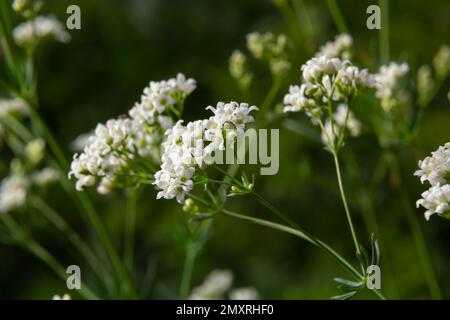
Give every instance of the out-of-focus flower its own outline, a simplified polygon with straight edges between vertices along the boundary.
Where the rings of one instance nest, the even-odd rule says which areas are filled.
[[[38,16],[32,20],[22,23],[15,27],[13,31],[13,37],[16,44],[21,47],[24,47],[32,45],[36,45],[40,39],[51,36],[56,40],[60,42],[67,43],[70,39],[70,35],[65,29],[63,25],[56,17],[52,16]]]
[[[18,175],[13,175],[3,179],[0,185],[0,213],[7,213],[24,205],[26,201],[27,192],[29,185],[29,181],[24,176]]]
[[[438,51],[434,57],[433,62],[433,66],[436,73],[437,78],[442,79],[446,77],[450,70],[450,47],[446,45],[443,45]]]
[[[241,288],[238,288],[231,290],[229,296],[230,300],[258,300],[260,297],[258,292],[255,288],[251,287],[245,287]]]
[[[16,98],[12,98],[14,99],[0,99],[0,119],[5,116],[10,115],[27,115],[28,113],[28,108],[24,101],[22,99]]]
[[[230,288],[232,284],[233,280],[233,275],[230,271],[226,270],[215,270],[209,274],[201,285],[193,289],[191,294],[189,298],[191,300],[210,300],[223,299],[224,295]]]
[[[71,296],[69,294],[65,294],[61,296],[59,295],[54,295],[52,298],[52,300],[72,300]]]
[[[320,48],[318,53],[315,55],[318,57],[322,56],[326,56],[330,58],[339,58],[345,60],[351,58],[351,53],[353,42],[353,38],[348,34],[344,33],[336,36],[333,42],[328,42]]]
[[[40,187],[46,186],[58,180],[59,176],[58,171],[52,168],[48,167],[36,172],[31,175],[31,179],[33,183]]]
[[[251,82],[253,77],[252,73],[248,70],[246,65],[247,59],[245,55],[239,50],[235,50],[230,57],[229,62],[229,71],[232,76],[238,83],[243,90],[247,89]]]
[[[376,96],[380,99],[382,107],[384,111],[388,112],[398,103],[399,91],[399,82],[403,76],[405,76],[409,70],[409,66],[405,63],[399,64],[392,62],[388,65],[380,66],[379,72],[375,75],[376,87]]]
[[[417,84],[418,98],[419,104],[423,107],[425,106],[427,102],[430,98],[435,84],[432,75],[431,69],[428,65],[423,65],[418,69],[417,74]]]
[[[334,123],[333,127],[331,124],[331,121],[327,120],[324,126],[324,130],[322,133],[322,141],[327,145],[331,144],[336,137],[338,137],[344,127],[349,132],[350,136],[355,137],[359,136],[361,129],[361,124],[359,120],[354,116],[353,112],[349,110],[347,104],[340,104],[337,109],[333,115]]]
[[[267,32],[263,34],[257,32],[253,32],[247,35],[247,47],[251,54],[257,59],[265,59],[269,64],[270,69],[273,74],[277,76],[282,74],[290,68],[290,64],[286,57],[286,51],[288,42],[288,38],[283,34],[275,35],[271,32]]]
[[[45,141],[42,139],[37,139],[28,143],[25,148],[25,155],[27,159],[32,165],[36,165],[37,164],[44,158],[45,152]]]

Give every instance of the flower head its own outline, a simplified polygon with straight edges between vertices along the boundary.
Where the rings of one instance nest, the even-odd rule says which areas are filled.
[[[214,115],[207,119],[190,122],[184,125],[182,120],[178,121],[172,128],[166,131],[166,139],[162,146],[163,148],[161,169],[155,174],[155,180],[154,184],[161,190],[156,197],[159,198],[171,199],[176,198],[179,203],[183,203],[185,196],[194,188],[193,178],[196,167],[203,168],[212,160],[213,154],[217,151],[225,149],[227,141],[233,140],[236,136],[244,131],[246,125],[254,121],[254,117],[249,114],[254,110],[258,109],[254,106],[250,106],[246,103],[241,103],[233,102],[227,103],[219,102],[215,107],[209,105],[206,109],[212,111]]]
[[[67,43],[70,39],[70,35],[65,29],[63,25],[56,17],[52,16],[38,16],[32,20],[22,23],[15,27],[13,31],[13,36],[14,40],[18,46],[23,47],[31,45],[36,45],[40,39],[51,36],[56,40],[60,42]]]
[[[440,146],[436,151],[432,152],[432,155],[419,162],[420,169],[415,172],[414,175],[419,176],[422,183],[428,181],[432,186],[422,194],[422,199],[417,200],[417,207],[422,206],[427,209],[425,213],[425,216],[427,220],[435,213],[441,215],[445,214],[449,210],[450,198],[450,143],[446,143],[444,146]]]

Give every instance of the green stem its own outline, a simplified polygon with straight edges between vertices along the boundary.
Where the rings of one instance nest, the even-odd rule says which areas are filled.
[[[410,229],[412,233],[415,245],[420,262],[424,271],[427,284],[433,299],[441,299],[443,298],[435,270],[434,269],[432,259],[422,230],[414,208],[411,204],[412,202],[407,191],[401,188],[401,197],[404,208],[404,213],[407,219]],[[393,169],[400,175],[399,164],[399,159],[394,153],[390,158],[392,162]]]
[[[395,299],[399,292],[396,279],[392,265],[392,259],[390,259],[388,252],[388,246],[383,246],[383,238],[376,215],[371,197],[366,184],[363,181],[361,169],[357,162],[351,147],[347,147],[347,152],[344,153],[345,160],[349,166],[349,172],[355,181],[355,187],[359,192],[358,201],[367,231],[369,232],[369,236],[373,232],[379,241],[382,248],[384,248],[381,253],[387,273],[389,274],[390,282],[388,283],[392,284],[392,290],[395,294],[390,294],[391,298]]]
[[[354,227],[350,211],[348,205],[343,185],[342,180],[339,162],[338,156],[336,152],[332,152],[334,160],[335,166],[338,182],[340,192],[346,215],[347,219],[350,229],[353,240],[356,250],[357,255],[360,255],[360,247],[356,233]]]
[[[13,238],[25,249],[31,253],[45,264],[57,275],[63,280],[66,281],[67,279],[67,274],[65,268],[44,248],[28,234],[7,214],[2,214],[0,217],[11,233]],[[89,299],[97,300],[99,299],[84,283],[79,291],[84,298]]]
[[[185,258],[180,289],[180,299],[184,300],[188,298],[190,290],[191,284],[192,275],[195,261],[198,251],[196,244],[192,242],[188,244]]]
[[[335,0],[326,0],[326,3],[331,15],[334,22],[337,28],[340,33],[347,33],[348,29],[346,25],[345,20]]]
[[[107,273],[102,265],[96,256],[87,243],[84,242],[81,238],[68,224],[58,213],[40,198],[35,196],[30,196],[30,202],[35,208],[41,212],[46,219],[51,223],[62,233],[66,235],[69,240],[77,249],[80,253],[86,260],[89,264],[93,271],[97,274],[98,278],[102,281],[108,286],[111,283],[108,280]]]
[[[124,263],[128,270],[133,270],[134,258],[134,242],[136,227],[137,206],[138,200],[142,190],[143,189],[139,188],[135,190],[131,190],[132,193],[129,195],[127,205],[127,211],[125,225],[125,234],[124,257]]]
[[[381,15],[381,28],[379,31],[379,40],[380,60],[381,64],[387,64],[389,60],[389,50],[390,52],[389,43],[389,9],[388,0],[379,0],[378,2],[380,7]]]
[[[273,103],[280,89],[282,82],[282,77],[280,76],[275,76],[272,84],[270,89],[263,102],[260,109],[259,110],[259,114],[261,115],[265,115],[268,110]]]
[[[403,189],[401,191],[401,195],[404,208],[404,212],[409,224],[411,232],[412,232],[415,245],[422,267],[425,273],[426,281],[432,297],[432,299],[439,300],[443,298],[442,294],[433,265],[430,253],[428,248],[426,242],[424,235],[417,218],[415,210],[411,207],[411,199]]]
[[[323,242],[302,230],[296,229],[283,225],[269,221],[257,218],[250,217],[233,212],[226,209],[222,209],[222,212],[226,215],[243,220],[244,220],[260,225],[291,234],[296,236],[318,247],[332,257],[348,272],[358,280],[362,280],[362,276],[355,268],[333,249]]]

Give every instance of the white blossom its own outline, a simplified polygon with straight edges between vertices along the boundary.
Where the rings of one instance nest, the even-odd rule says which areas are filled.
[[[402,77],[406,75],[409,70],[409,66],[405,63],[399,64],[392,62],[388,65],[381,66],[377,74],[375,74],[376,90],[376,95],[381,101],[381,105],[383,109],[387,112],[391,110],[398,102],[399,92],[399,81]]]
[[[420,177],[421,182],[427,181],[433,186],[440,184],[442,185],[447,183],[450,178],[450,142],[443,145],[445,146],[440,146],[437,150],[431,153],[432,155],[431,157],[427,157],[423,160],[419,161],[419,169],[413,174]]]
[[[436,73],[438,77],[442,79],[443,78],[447,75],[450,70],[450,47],[446,45],[443,45],[438,51],[434,57],[433,60],[433,66]]]
[[[6,213],[13,210],[18,208],[25,204],[27,193],[29,186],[29,181],[24,176],[20,175],[14,175],[4,178],[0,185],[0,213]]]
[[[218,150],[224,150],[226,145],[226,141],[231,141],[240,133],[244,131],[246,124],[253,122],[254,118],[250,114],[250,112],[258,109],[254,106],[250,106],[246,103],[240,103],[233,102],[227,103],[219,102],[215,107],[209,106],[205,109],[212,111],[214,115],[207,119],[187,123],[187,125],[183,125],[183,121],[179,121],[170,129],[166,131],[166,139],[162,146],[163,151],[161,168],[155,175],[155,184],[159,190],[156,198],[174,199],[183,204],[186,194],[193,190],[194,185],[192,180],[196,167],[204,168],[211,161],[213,153]]]
[[[38,186],[45,186],[54,182],[58,180],[59,178],[59,173],[55,169],[48,167],[46,167],[39,171],[35,172],[31,175],[31,178],[32,182]]]
[[[229,290],[232,284],[233,280],[233,275],[230,271],[226,270],[215,270],[209,274],[201,285],[197,287],[193,288],[192,292],[189,298],[191,300],[206,300],[223,299],[225,292]]]
[[[255,288],[251,287],[242,287],[244,288],[240,288],[232,289],[229,294],[230,300],[257,300],[261,297],[260,296],[258,292]]]
[[[0,99],[0,119],[5,116],[18,114],[19,115],[27,115],[29,110],[25,102],[21,99],[17,98],[12,98],[14,99]]]
[[[434,214],[441,214],[445,213],[449,210],[450,206],[449,207],[450,201],[450,184],[446,184],[442,186],[439,184],[433,186],[428,190],[422,193],[422,199],[420,199],[416,202],[417,207],[422,206],[427,209],[424,214],[427,221]]]
[[[61,296],[59,295],[54,295],[52,298],[52,300],[72,300],[71,296],[69,294],[65,294]]]
[[[65,29],[64,25],[53,16],[38,16],[32,20],[22,23],[15,27],[13,31],[13,38],[17,45],[23,47],[29,45],[36,44],[40,39],[45,37],[52,36],[56,40],[65,43],[70,40],[70,35]]]
[[[351,55],[351,51],[353,43],[353,38],[348,34],[344,33],[336,36],[334,41],[328,42],[320,48],[318,53],[316,55],[317,57],[322,56],[326,56],[330,58],[350,59]]]
[[[150,180],[151,174],[148,167],[160,163],[160,146],[163,139],[164,131],[173,126],[172,118],[166,115],[170,112],[176,112],[178,104],[183,103],[186,96],[195,89],[195,80],[186,78],[181,72],[174,78],[157,82],[152,81],[144,90],[140,100],[129,112],[129,118],[125,117],[109,120],[104,124],[99,124],[89,138],[83,137],[81,141],[84,147],[82,152],[74,155],[69,175],[76,178],[76,188],[81,191],[85,187],[93,186],[98,182],[97,191],[102,194],[110,193],[116,186],[126,186],[147,176]]]

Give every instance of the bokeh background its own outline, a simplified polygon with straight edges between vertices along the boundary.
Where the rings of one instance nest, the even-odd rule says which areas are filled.
[[[50,44],[39,49],[38,55],[40,110],[67,154],[71,158],[70,143],[80,134],[91,130],[97,123],[127,112],[150,80],[168,79],[180,71],[197,80],[198,88],[187,100],[185,120],[208,116],[204,108],[219,101],[243,100],[242,93],[228,71],[228,59],[234,49],[245,49],[245,35],[252,31],[284,33],[292,40],[290,55],[292,68],[284,77],[282,89],[276,99],[280,102],[289,85],[300,81],[299,68],[320,46],[338,33],[324,1],[303,1],[309,13],[310,21],[299,19],[296,25],[288,26],[276,4],[269,0],[212,1],[203,0],[57,0],[45,2],[44,12],[53,13],[64,21],[68,4],[78,4],[82,11],[82,29],[71,32],[72,40],[68,45]],[[346,275],[335,262],[302,240],[274,231],[225,217],[217,217],[207,243],[194,266],[193,285],[199,285],[212,269],[229,269],[235,274],[235,286],[253,286],[267,299],[325,299],[339,293],[332,278]],[[352,244],[338,192],[332,160],[321,145],[303,133],[293,132],[281,117],[270,124],[274,128],[281,128],[280,171],[276,176],[256,177],[256,189],[298,223],[355,262]],[[136,238],[136,269],[133,275],[137,283],[146,284],[141,292],[142,298],[176,298],[182,271],[185,249],[185,236],[180,223],[181,207],[174,201],[156,201],[153,187],[147,187],[139,202]],[[381,229],[378,235],[390,261],[382,261],[382,268],[388,264],[390,274],[383,273],[382,286],[388,297],[410,299],[431,298],[408,224],[396,174],[387,172],[380,185],[369,193]],[[430,62],[437,49],[447,41],[450,28],[450,2],[437,0],[421,1],[390,1],[390,55],[392,60],[409,62],[413,74],[419,65]],[[0,298],[50,298],[53,294],[66,292],[65,284],[31,256],[17,247],[0,245]],[[401,160],[402,183],[412,204],[425,189],[413,175],[418,160],[449,140],[450,107],[447,98],[448,80],[425,113],[419,136],[411,148],[396,148]],[[363,136],[349,142],[353,157],[364,174],[358,178],[343,165],[344,180],[359,235],[364,244],[369,244],[371,230],[367,230],[361,207],[360,182],[367,183],[374,172],[380,149],[369,129],[365,129]],[[423,219],[423,209],[414,211],[427,241],[445,298],[450,296],[450,232],[450,222],[436,217],[427,222]],[[337,1],[357,47],[363,51],[366,67],[375,68],[378,62],[378,32],[366,29],[366,9],[373,1],[346,1]],[[101,197],[91,189],[90,194],[119,249],[123,239],[123,223],[126,212],[126,197],[122,191]],[[66,264],[79,264],[77,256],[63,237],[38,217],[30,216],[33,232],[48,248]],[[57,186],[49,191],[49,201],[87,238],[91,237],[76,209]],[[247,99],[250,104],[260,105],[271,84],[270,74],[264,64],[254,65],[256,76]],[[242,213],[272,218],[251,196],[230,200],[230,207]],[[369,293],[359,298],[374,298]],[[83,274],[86,282],[90,274]],[[299,122],[306,119],[298,115]]]

